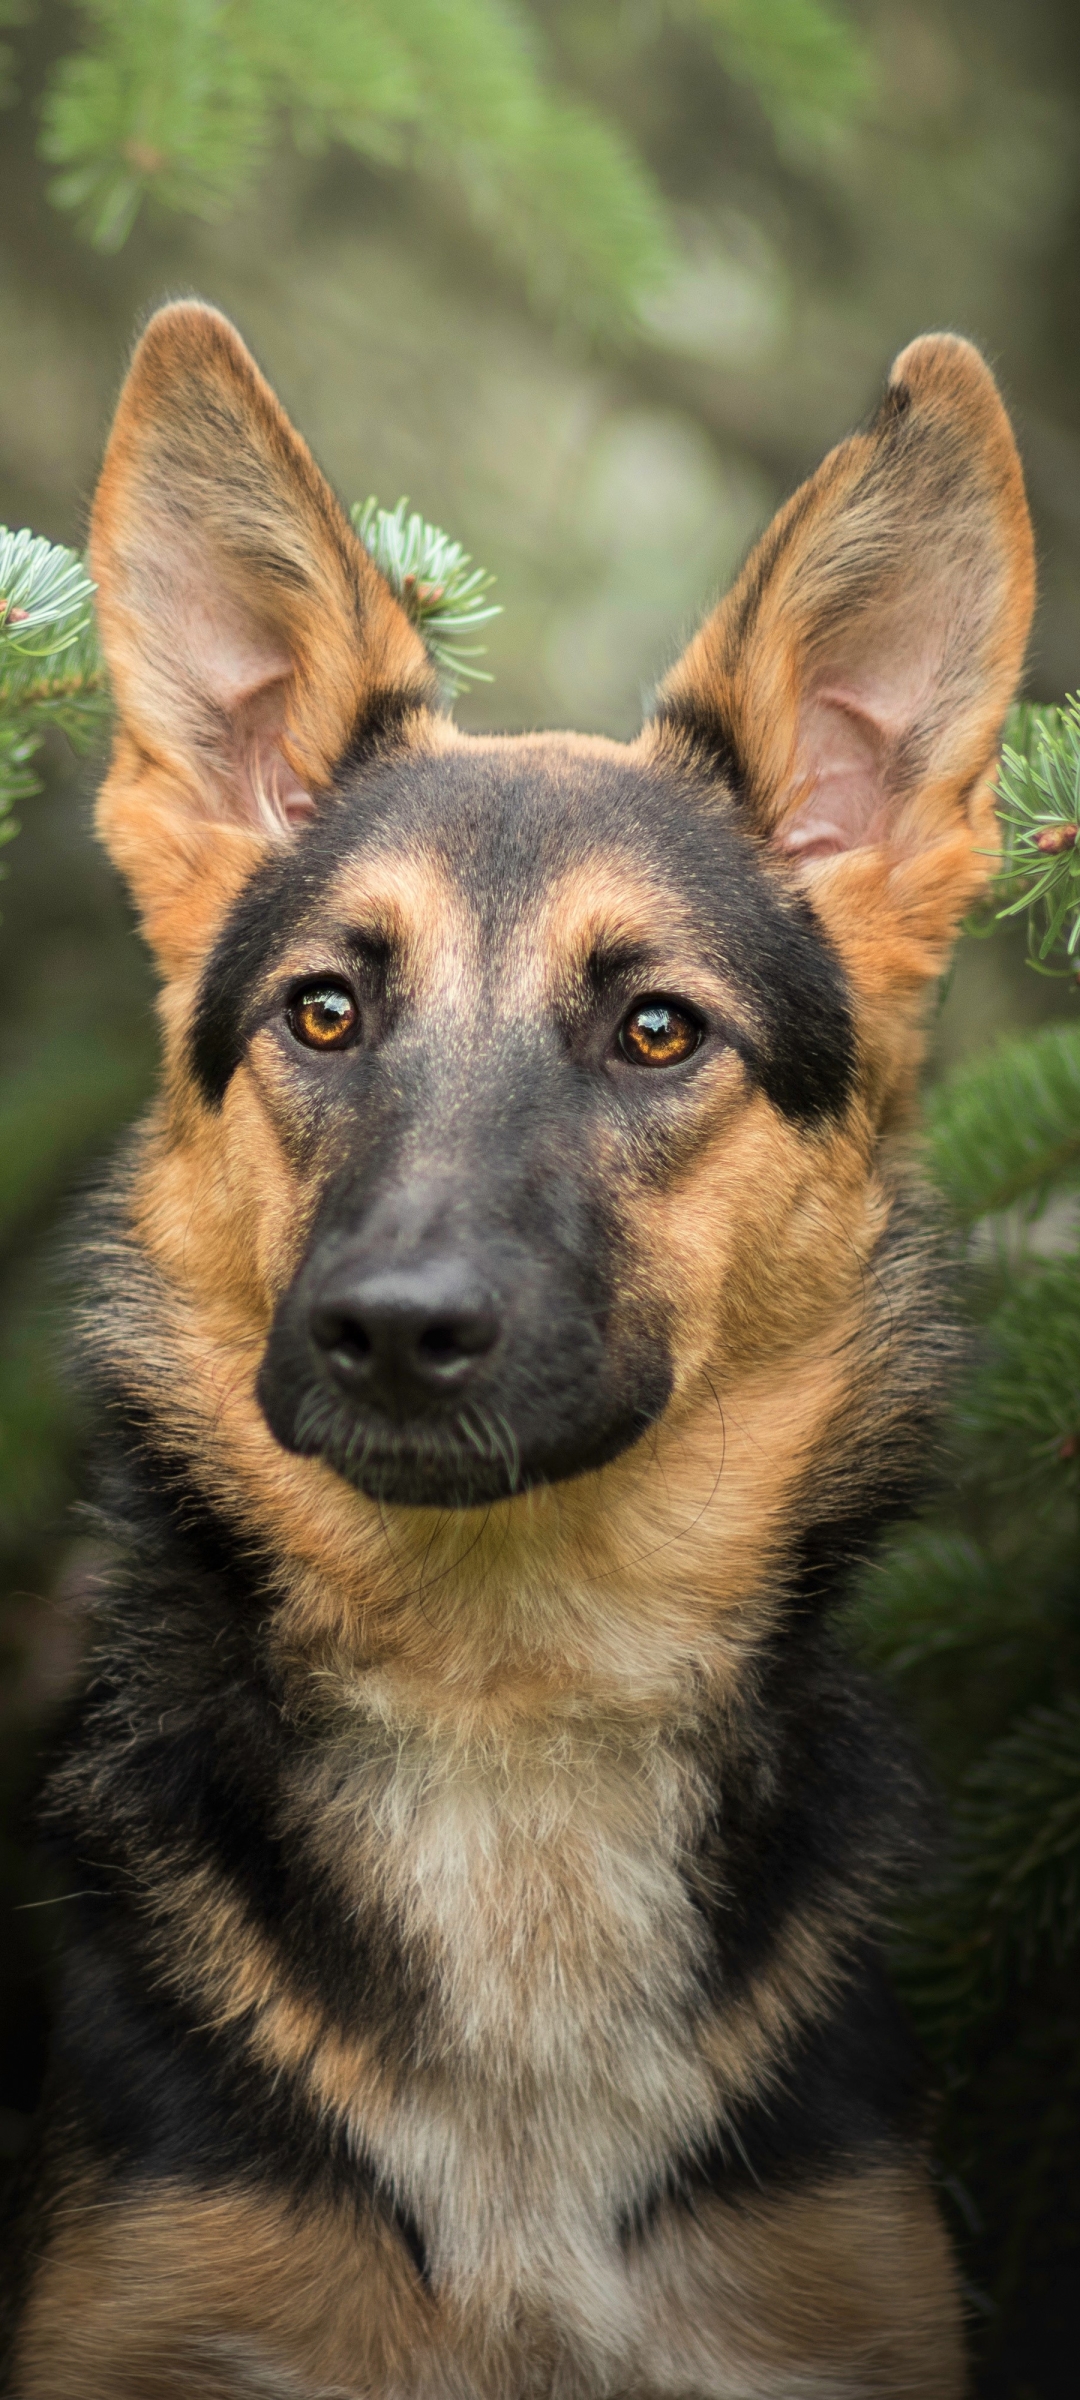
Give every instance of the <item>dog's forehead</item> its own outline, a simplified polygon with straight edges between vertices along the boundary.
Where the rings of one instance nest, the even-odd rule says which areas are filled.
[[[343,925],[372,918],[409,947],[432,951],[468,947],[478,959],[525,945],[555,965],[569,954],[617,939],[662,942],[690,933],[715,876],[707,874],[698,827],[698,858],[684,808],[680,820],[676,793],[632,761],[577,748],[489,742],[443,757],[408,759],[343,793],[337,823],[326,845],[327,874],[319,896],[320,912]]]
[[[373,774],[359,775],[342,793],[336,826],[328,823],[322,838],[339,877],[356,884],[369,861],[400,857],[404,871],[416,873],[418,904],[425,879],[448,886],[480,921],[493,928],[544,907],[555,885],[598,858],[609,862],[609,886],[621,866],[628,886],[647,884],[658,898],[686,883],[689,904],[695,877],[685,795],[670,778],[615,745],[548,737],[545,741],[478,739],[444,753],[404,755]]]

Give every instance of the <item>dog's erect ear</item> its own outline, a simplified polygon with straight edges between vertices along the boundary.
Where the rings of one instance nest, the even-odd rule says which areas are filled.
[[[800,877],[856,967],[864,987],[915,980],[936,970],[960,915],[986,878],[993,838],[989,784],[1003,718],[1021,670],[1033,600],[1033,543],[1017,451],[992,376],[973,346],[952,335],[917,339],[895,362],[880,410],[869,429],[840,445],[776,517],[731,593],[709,618],[661,689],[657,726],[681,728],[699,749],[705,745],[735,784],[748,824]]]
[[[102,798],[100,828],[164,945],[184,880],[222,850],[234,863],[268,839],[286,840],[313,810],[350,738],[439,697],[427,652],[230,323],[207,305],[180,302],[155,314],[136,350],[114,421],[94,507],[90,553],[101,631],[119,714],[117,756]]]

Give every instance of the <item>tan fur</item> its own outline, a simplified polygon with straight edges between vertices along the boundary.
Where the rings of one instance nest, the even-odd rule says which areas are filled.
[[[653,2333],[643,2364],[643,2383],[659,2396],[700,2389],[770,2400],[929,2400],[958,2400],[965,2384],[959,2292],[928,2187],[920,2174],[882,2167],[817,2190],[753,2201],[741,2209],[705,2208],[685,2248],[665,2229],[643,2272]]]
[[[193,2400],[329,2400],[363,2391],[391,2391],[419,2345],[417,2333],[430,2313],[404,2253],[374,2215],[358,2240],[355,2223],[330,2211],[296,2208],[238,2190],[197,2197],[184,2190],[153,2188],[127,2202],[105,2197],[89,2177],[71,2195],[26,2321],[15,2371],[21,2400]]]
[[[556,2389],[570,2400],[598,2393],[664,2400],[707,2389],[718,2400],[958,2400],[963,2387],[958,2293],[923,2179],[903,2170],[881,2168],[809,2192],[752,2201],[737,2209],[707,2203],[686,2229],[669,2221],[618,2270],[615,2289],[593,2268],[580,2293],[585,2357],[575,2366],[528,2309],[481,2347],[451,2303],[430,2300],[375,2219],[359,2237],[346,2217],[302,2204],[289,2209],[238,2190],[198,2198],[162,2187],[125,2203],[105,2201],[87,2184],[72,2198],[25,2327],[18,2371],[18,2400],[152,2400],[390,2400],[405,2387],[420,2400],[455,2400],[463,2390],[489,2400]]]
[[[711,1304],[691,1282],[684,1300],[688,1357],[673,1410],[647,1444],[567,1487],[536,1490],[473,1518],[466,1511],[431,1525],[429,1512],[394,1511],[394,1525],[324,1466],[283,1455],[266,1428],[253,1389],[267,1317],[245,1311],[232,1242],[215,1238],[214,1204],[229,1178],[202,1178],[167,1225],[170,1246],[193,1257],[185,1292],[163,1274],[154,1280],[153,1335],[139,1380],[168,1441],[193,1449],[209,1496],[226,1501],[254,1534],[269,1529],[292,1565],[280,1630],[285,1650],[340,1649],[349,1660],[395,1657],[408,1680],[419,1674],[436,1713],[478,1702],[492,1679],[492,1641],[503,1698],[508,1672],[518,1693],[537,1670],[559,1686],[674,1696],[701,1662],[718,1672],[728,1643],[739,1638],[739,1604],[760,1591],[763,1567],[786,1530],[789,1503],[851,1383],[850,1343],[874,1224],[829,1226],[823,1192],[817,1216],[797,1177],[785,1192],[767,1142],[760,1160],[764,1225],[760,1243],[724,1246],[722,1215],[713,1221],[717,1296]],[[796,1269],[805,1243],[806,1273],[786,1313],[782,1390],[777,1390],[775,1304],[764,1330],[772,1350],[747,1368],[745,1355],[771,1215],[778,1249],[790,1231]],[[656,1206],[673,1269],[700,1267],[700,1227],[678,1201]],[[847,1289],[846,1306],[825,1324],[820,1251],[828,1236]],[[733,1375],[725,1358],[722,1415],[711,1383],[717,1314],[730,1333]],[[153,1256],[158,1225],[136,1197],[134,1213],[144,1248]],[[197,1290],[190,1231],[196,1206],[200,1227]],[[151,1152],[146,1179],[157,1196],[157,1162]],[[654,1560],[663,1555],[664,1580],[658,1590]],[[708,1188],[696,1198],[704,1219]]]

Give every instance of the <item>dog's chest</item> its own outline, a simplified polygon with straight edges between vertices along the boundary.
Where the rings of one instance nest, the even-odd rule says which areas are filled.
[[[376,1879],[382,1905],[422,1969],[425,1997],[397,2071],[358,2099],[352,2128],[421,2229],[436,2279],[498,2311],[543,2299],[602,2339],[604,2318],[624,2333],[627,2295],[620,2227],[675,2154],[700,2138],[712,2119],[713,2089],[694,2036],[695,2000],[706,1936],[679,1871],[700,1824],[704,1799],[693,1770],[657,1742],[631,1742],[575,1725],[515,1747],[377,1743],[340,1786],[336,1813],[358,1876]]]

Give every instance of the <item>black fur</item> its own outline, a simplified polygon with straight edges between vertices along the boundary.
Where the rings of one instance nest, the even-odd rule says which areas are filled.
[[[816,2187],[917,2149],[922,2134],[925,2103],[923,2063],[878,1954],[870,1949],[856,1961],[840,1998],[824,2018],[807,2025],[782,2062],[771,2090],[730,2109],[715,2140],[697,2152],[686,2151],[671,2161],[663,2175],[625,2208],[617,2230],[624,2245],[646,2238],[665,2205],[693,2209],[704,2195],[734,2203],[746,2194],[790,2191],[806,2184]]]
[[[174,2177],[207,2187],[223,2180],[343,2198],[395,2212],[397,2203],[289,2075],[267,2075],[252,2062],[245,2021],[210,2032],[162,1979],[154,1926],[159,1892],[193,1860],[209,1856],[275,1950],[286,1985],[310,1996],[343,2031],[375,2035],[387,2065],[407,2071],[437,2036],[440,2002],[422,1954],[403,1947],[397,1927],[372,1893],[346,1909],[296,1827],[287,1846],[278,1832],[285,1777],[311,1738],[293,1721],[267,1656],[271,1595],[266,1563],[240,1545],[173,1465],[166,1466],[118,1395],[106,1482],[106,1527],[118,1551],[103,1661],[71,1720],[56,1760],[45,1824],[59,1861],[78,1890],[55,2048],[53,2098],[82,2152],[119,2179]],[[749,1675],[738,1707],[691,1737],[717,1802],[685,1878],[708,1931],[707,1968],[685,2001],[693,2016],[742,1996],[788,1925],[816,1905],[826,1914],[894,1877],[919,1851],[919,1787],[886,1719],[820,1624],[795,1610]],[[624,2239],[642,2230],[662,2201],[818,2180],[915,2136],[918,2080],[906,2035],[872,1949],[862,1946],[835,2005],[801,2034],[758,2099],[731,2115],[706,2154],[674,2157],[651,2194],[627,2193],[619,2225]],[[419,2272],[425,2272],[420,2232],[400,2211],[394,2218]]]

